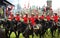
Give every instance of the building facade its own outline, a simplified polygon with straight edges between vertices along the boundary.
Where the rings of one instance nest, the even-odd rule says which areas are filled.
[[[1,16],[0,17],[6,17],[6,12],[7,6],[12,5],[13,6],[15,6],[6,0],[0,0],[0,11],[1,9],[0,14]]]
[[[47,0],[47,5],[46,10],[46,14],[49,14],[51,16],[53,14],[52,5],[52,0]]]

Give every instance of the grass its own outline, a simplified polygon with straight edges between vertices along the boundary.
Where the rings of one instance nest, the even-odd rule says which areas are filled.
[[[52,38],[50,31],[50,29],[48,29],[47,32],[48,34],[45,33],[44,38]],[[54,35],[56,36],[54,38],[60,38],[60,34],[59,37],[58,37],[58,33],[57,35],[58,31],[57,29]],[[11,35],[11,38],[15,38],[16,37],[14,33],[14,31]],[[34,38],[39,38],[39,36],[36,36],[34,33]],[[22,32],[19,37],[22,38],[23,38]],[[29,37],[32,38],[31,34]]]

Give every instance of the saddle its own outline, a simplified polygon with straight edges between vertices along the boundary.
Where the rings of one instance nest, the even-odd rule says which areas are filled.
[[[39,29],[39,25],[37,23],[36,26],[33,26],[33,29]]]
[[[59,23],[58,21],[57,26],[60,26],[60,22]]]
[[[29,24],[29,28],[31,31],[32,28],[31,27],[32,27],[34,28],[32,29],[38,30],[36,29],[40,29],[40,24],[36,24],[35,26],[31,26]]]

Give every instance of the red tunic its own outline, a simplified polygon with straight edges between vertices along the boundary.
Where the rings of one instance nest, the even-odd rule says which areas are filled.
[[[44,16],[40,16],[40,19],[43,20],[44,20]]]
[[[35,26],[35,17],[31,17],[30,20],[31,24]]]
[[[47,21],[50,21],[50,16],[46,16]]]
[[[28,21],[28,17],[24,16],[26,17],[23,17],[24,21],[24,23],[27,23]]]
[[[36,15],[35,18],[38,19],[38,15]]]
[[[58,22],[58,16],[53,16],[54,22]]]
[[[15,20],[18,21],[20,21],[20,16],[15,16]]]

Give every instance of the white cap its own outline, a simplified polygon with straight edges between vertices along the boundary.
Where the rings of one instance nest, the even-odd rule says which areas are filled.
[[[18,14],[20,13],[15,13]]]
[[[35,14],[33,13],[32,13],[33,15]]]

